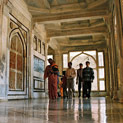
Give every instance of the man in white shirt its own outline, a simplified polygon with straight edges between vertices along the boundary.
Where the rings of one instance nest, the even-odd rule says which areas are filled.
[[[73,68],[72,67],[72,62],[69,62],[68,65],[68,69],[66,71],[67,83],[68,93],[68,97],[69,99],[73,97],[72,96],[74,92],[74,79],[76,75],[75,69]]]

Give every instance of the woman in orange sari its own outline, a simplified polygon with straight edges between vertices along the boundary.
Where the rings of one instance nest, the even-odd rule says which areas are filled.
[[[57,97],[57,79],[58,75],[57,77],[58,73],[58,67],[52,59],[48,59],[48,62],[51,64],[47,66],[44,73],[44,79],[48,78],[48,85],[49,95],[49,99],[56,99]]]

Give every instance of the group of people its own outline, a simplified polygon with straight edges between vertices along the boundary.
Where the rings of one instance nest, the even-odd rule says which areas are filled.
[[[94,78],[94,72],[92,68],[90,66],[90,62],[88,61],[86,62],[86,66],[83,70],[83,65],[81,62],[79,65],[79,69],[77,71],[77,75],[74,68],[72,68],[72,62],[70,62],[68,63],[68,67],[66,71],[63,71],[63,73],[60,84],[59,85],[61,92],[61,96],[62,94],[63,98],[67,98],[66,97],[70,99],[74,96],[75,96],[74,81],[75,77],[77,78],[76,80],[76,84],[78,84],[78,87],[79,97],[83,96],[81,97],[86,98],[90,98],[91,88],[91,83],[93,82]],[[44,73],[44,79],[48,78],[48,85],[49,95],[49,99],[57,99],[58,94],[57,93],[57,88],[59,72],[58,66],[56,65],[54,60],[52,59],[48,59],[48,61],[50,65],[47,66]],[[83,95],[81,95],[81,88],[83,88]]]

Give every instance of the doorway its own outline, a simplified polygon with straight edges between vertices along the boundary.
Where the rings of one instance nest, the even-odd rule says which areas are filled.
[[[70,52],[67,54],[63,54],[63,70],[66,70],[67,69],[67,65],[68,61],[71,61],[73,65],[72,65],[75,70],[76,70],[76,72],[79,67],[79,63],[82,63],[84,68],[85,67],[86,67],[85,63],[86,61],[90,61],[90,67],[92,67],[94,71],[95,78],[92,84],[92,91],[95,92],[105,92],[106,90],[105,72],[104,56],[104,52],[103,51],[99,51],[93,50],[91,51],[84,51]],[[78,90],[78,85],[75,84],[75,89],[77,92]],[[76,83],[76,77],[75,79],[75,83]]]

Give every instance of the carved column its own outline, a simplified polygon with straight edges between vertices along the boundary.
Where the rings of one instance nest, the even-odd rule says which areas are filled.
[[[1,61],[2,53],[2,23],[3,11],[3,4],[1,0],[0,2],[0,59]]]
[[[116,99],[117,98],[117,94],[116,91],[117,93],[116,88],[116,82],[115,73],[116,75],[115,70],[115,48],[114,41],[115,43],[114,35],[114,31],[113,18],[113,14],[111,13],[108,20],[109,30],[110,34],[109,35],[109,58],[110,64],[109,62],[110,68],[110,87],[111,85],[110,90],[111,88],[110,92],[111,90],[110,94],[113,99]]]
[[[118,35],[117,42],[119,43],[116,44],[118,48],[119,58],[119,66],[120,70],[119,75],[120,79],[119,82],[120,80],[119,94],[119,102],[123,103],[123,47],[120,46],[123,46],[123,30],[122,32],[123,24],[122,26],[123,22],[122,24],[121,19],[122,16],[120,14],[121,9],[120,11],[120,5],[119,1],[115,0],[116,13],[117,25],[117,31]],[[123,14],[123,9],[122,12]]]
[[[109,33],[107,37],[107,42],[108,50],[107,54],[108,62],[110,64],[106,65],[109,67],[105,69],[108,69],[109,73],[109,77],[108,80],[109,78],[108,84],[109,88],[109,92],[108,92],[111,98],[112,96],[113,98],[113,82],[114,84],[113,77],[113,72],[112,68],[113,70],[112,65],[112,49],[111,45],[112,37],[111,39],[112,33],[110,32],[112,32],[111,28],[112,20],[112,14],[110,11],[110,16],[105,18],[105,22],[108,27]]]
[[[60,51],[56,50],[55,53],[55,59],[57,66],[58,64],[60,75],[62,75],[62,53]]]
[[[0,3],[0,98],[3,99],[7,99],[7,92],[8,88],[6,87],[8,87],[7,83],[8,79],[7,69],[8,65],[7,58],[8,57],[7,54],[7,50],[8,34],[8,24],[9,20],[8,22],[9,18],[9,7],[6,5],[7,1],[5,1],[1,0]]]
[[[48,54],[48,50],[49,44],[48,44],[50,41],[50,39],[44,39],[45,41],[45,69],[47,65],[47,60],[48,60],[47,56]],[[48,97],[48,79],[46,79],[45,82],[45,97]]]
[[[2,24],[3,18],[3,14],[4,4],[5,6],[8,2],[8,0],[0,0],[0,61],[2,58]]]
[[[116,34],[116,26],[115,22],[116,24],[115,20],[116,12],[113,12],[112,18],[113,16],[112,21],[112,33],[113,31],[112,36],[112,52],[113,56],[112,54],[113,58],[112,61],[113,59],[113,70],[114,82],[114,86],[113,99],[116,100],[118,99],[118,93],[117,95],[118,86],[117,73],[117,61],[116,56],[117,52],[116,47],[117,49],[116,44],[117,46],[116,41],[117,43]]]

